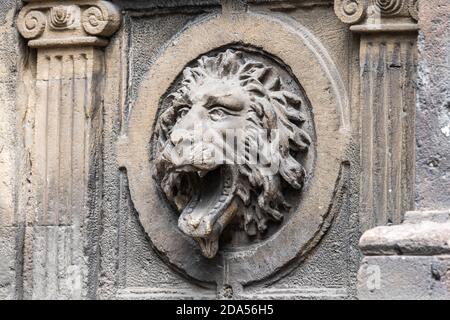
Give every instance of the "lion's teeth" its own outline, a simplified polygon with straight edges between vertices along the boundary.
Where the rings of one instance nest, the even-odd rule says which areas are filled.
[[[198,171],[198,174],[200,178],[202,178],[206,176],[207,172],[208,171]]]

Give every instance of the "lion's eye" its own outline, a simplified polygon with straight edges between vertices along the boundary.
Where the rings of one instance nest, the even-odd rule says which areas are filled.
[[[189,112],[190,108],[187,106],[185,106],[178,109],[177,114],[177,118],[180,119],[184,117]]]
[[[230,114],[224,107],[220,106],[214,106],[209,112],[209,113],[211,120],[216,121],[218,121]]]

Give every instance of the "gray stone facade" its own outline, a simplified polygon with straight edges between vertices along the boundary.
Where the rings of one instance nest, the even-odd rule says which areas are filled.
[[[449,221],[449,181],[448,173],[450,138],[447,129],[449,122],[449,42],[448,32],[450,27],[449,18],[449,1],[422,1],[420,8],[419,60],[417,86],[418,99],[416,117],[416,170],[415,197],[416,211],[407,213],[402,225],[376,228],[366,233],[361,240],[361,247],[366,256],[363,261],[359,277],[359,297],[366,299],[449,299],[449,291],[450,285],[448,259],[448,248],[450,244]],[[380,277],[379,286],[373,286],[373,279],[376,274]]]
[[[419,1],[411,0],[169,0],[165,1],[141,0],[0,0],[0,99],[3,111],[0,117],[0,299],[449,299],[450,211],[450,21],[448,0]],[[232,161],[214,162],[210,150],[223,150],[231,146]],[[206,144],[195,144],[196,125],[213,132]],[[262,144],[257,136],[260,131],[271,133]],[[194,147],[178,152],[185,141]],[[242,137],[243,156],[239,152],[239,141]],[[231,129],[236,136],[226,139]]]

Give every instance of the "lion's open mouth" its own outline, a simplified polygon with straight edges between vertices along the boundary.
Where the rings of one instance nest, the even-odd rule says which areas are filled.
[[[230,166],[221,166],[211,171],[206,171],[192,166],[177,169],[190,178],[185,181],[190,181],[193,185],[193,194],[190,201],[181,213],[178,224],[180,229],[186,234],[195,239],[199,244],[202,251],[203,255],[209,258],[213,258],[217,253],[219,245],[219,237],[224,228],[230,223],[237,211],[237,200],[234,195],[237,176],[235,169]]]

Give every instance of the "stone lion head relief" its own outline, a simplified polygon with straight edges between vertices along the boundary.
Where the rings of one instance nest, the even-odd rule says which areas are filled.
[[[210,258],[214,257],[218,252],[220,236],[229,225],[236,225],[251,239],[265,234],[271,224],[279,224],[293,205],[287,195],[295,191],[297,199],[305,182],[306,172],[301,160],[308,152],[311,142],[311,137],[306,128],[305,98],[293,90],[279,74],[279,67],[272,66],[269,59],[259,59],[257,55],[239,49],[230,49],[217,53],[203,56],[186,68],[163,100],[160,114],[156,124],[154,137],[155,179],[168,200],[180,214],[178,225],[183,232],[197,241],[204,256]]]

